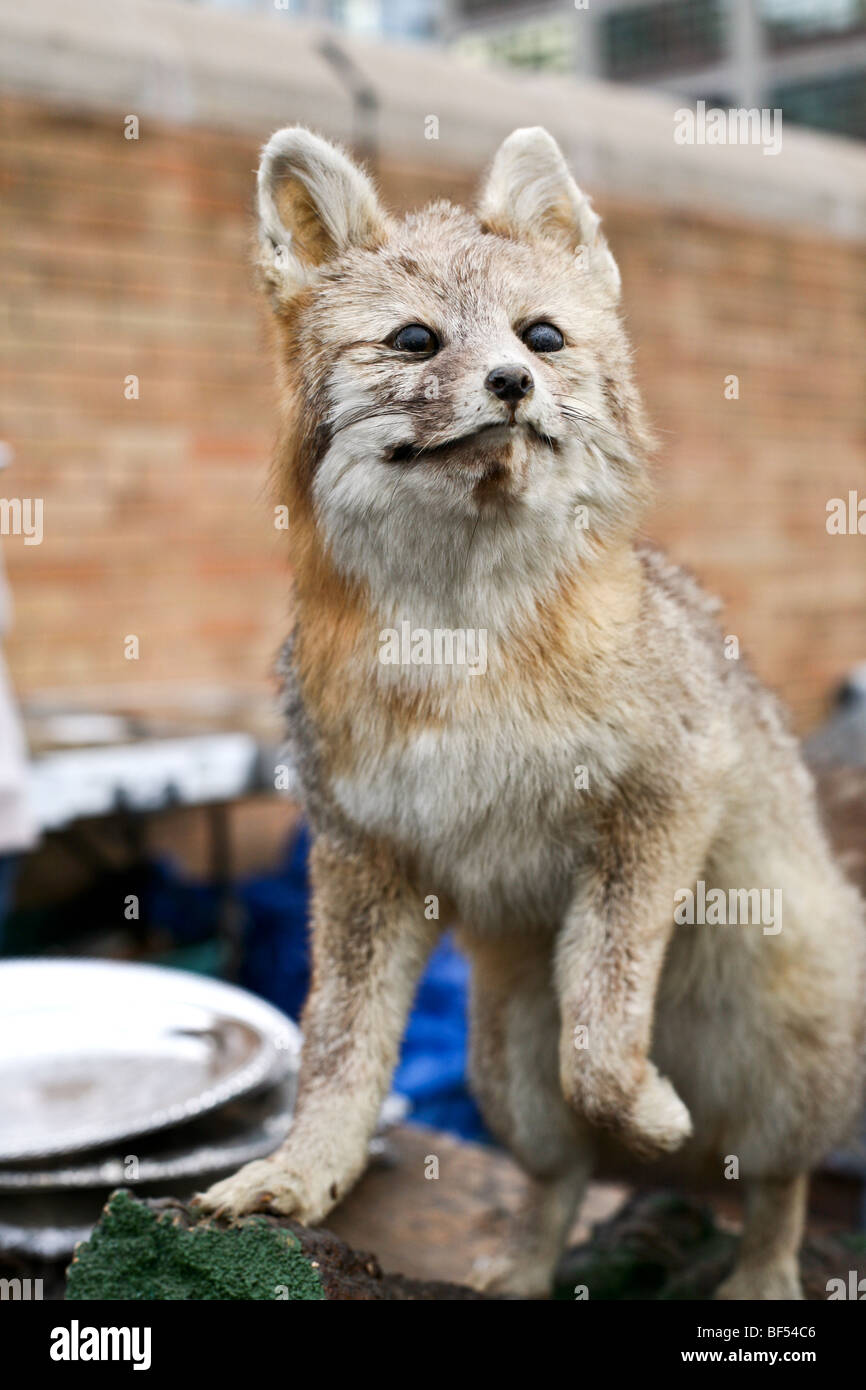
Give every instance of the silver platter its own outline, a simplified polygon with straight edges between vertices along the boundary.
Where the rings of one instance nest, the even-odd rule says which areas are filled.
[[[0,963],[0,1164],[72,1154],[165,1129],[203,1116],[237,1097],[297,1074],[301,1035],[293,1023],[272,1006],[239,988],[186,972],[156,966],[78,959],[21,959]]]

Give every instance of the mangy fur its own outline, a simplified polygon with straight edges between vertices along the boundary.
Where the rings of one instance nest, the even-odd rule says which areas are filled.
[[[291,752],[314,833],[313,977],[296,1123],[283,1151],[214,1187],[203,1202],[240,1213],[265,1203],[318,1222],[359,1174],[418,976],[441,925],[455,920],[473,964],[472,1075],[486,1118],[531,1176],[527,1210],[500,1262],[474,1276],[489,1287],[527,1294],[544,1292],[603,1133],[648,1157],[677,1150],[684,1161],[717,1173],[732,1155],[750,1192],[741,1260],[721,1297],[797,1297],[796,1261],[808,1170],[850,1127],[860,1108],[863,1047],[864,943],[862,902],[835,865],[818,819],[811,781],[776,703],[740,660],[728,660],[713,603],[688,575],[634,539],[648,496],[649,436],[617,307],[619,277],[592,210],[544,131],[515,132],[496,157],[477,215],[440,203],[396,223],[383,212],[367,178],[337,149],[297,128],[278,133],[266,148],[260,173],[261,275],[272,300],[283,401],[278,483],[293,525],[296,628],[282,660]],[[674,894],[701,879],[711,888],[780,888],[785,917],[777,935],[756,925],[674,926]],[[408,619],[414,628],[486,629],[487,671],[380,664],[380,633]],[[427,449],[503,418],[503,405],[482,387],[487,371],[503,362],[527,366],[536,388],[516,410],[516,425],[444,451],[393,462],[389,453],[407,442]],[[383,340],[407,321],[435,327],[443,348],[423,363],[394,352]],[[550,319],[567,335],[563,352],[535,356],[518,335],[524,323]]]

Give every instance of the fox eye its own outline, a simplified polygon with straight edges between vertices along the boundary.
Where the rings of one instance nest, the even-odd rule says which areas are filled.
[[[538,353],[552,352],[561,350],[564,345],[564,338],[559,329],[549,322],[538,322],[527,328],[523,334],[523,340],[532,351]]]
[[[439,345],[437,337],[432,331],[422,324],[414,323],[406,326],[397,332],[391,340],[391,345],[401,351],[429,355],[435,353],[438,349]]]

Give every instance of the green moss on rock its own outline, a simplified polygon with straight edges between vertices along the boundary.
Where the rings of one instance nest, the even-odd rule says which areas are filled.
[[[171,1211],[155,1212],[124,1190],[113,1193],[90,1239],[79,1247],[67,1273],[67,1300],[323,1300],[325,1296],[320,1280],[295,1235],[258,1218],[250,1218],[234,1229],[206,1222],[189,1227]]]

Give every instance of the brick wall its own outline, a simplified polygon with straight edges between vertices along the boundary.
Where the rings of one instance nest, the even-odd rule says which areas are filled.
[[[16,451],[13,466],[0,479],[3,494],[44,497],[46,539],[38,547],[11,536],[2,541],[18,618],[8,649],[16,685],[25,699],[60,690],[79,703],[118,703],[144,709],[199,687],[224,689],[253,700],[266,690],[271,659],[287,623],[288,545],[273,525],[267,482],[274,400],[264,325],[247,266],[255,138],[145,124],[138,142],[123,138],[123,114],[88,116],[9,96],[1,101],[0,169],[6,227],[0,266],[7,301],[2,433]],[[641,384],[660,432],[659,497],[651,532],[728,600],[726,624],[760,671],[790,701],[801,729],[820,716],[828,688],[866,651],[866,538],[826,535],[825,501],[855,488],[866,497],[863,426],[866,344],[864,253],[856,244],[598,198],[623,274]],[[470,191],[466,177],[444,169],[434,176],[391,166],[382,171],[385,194],[398,207],[444,193],[460,199]],[[124,399],[125,377],[139,377],[140,399]],[[124,638],[139,637],[139,660],[124,659]],[[725,400],[724,379],[739,376],[739,400]]]

